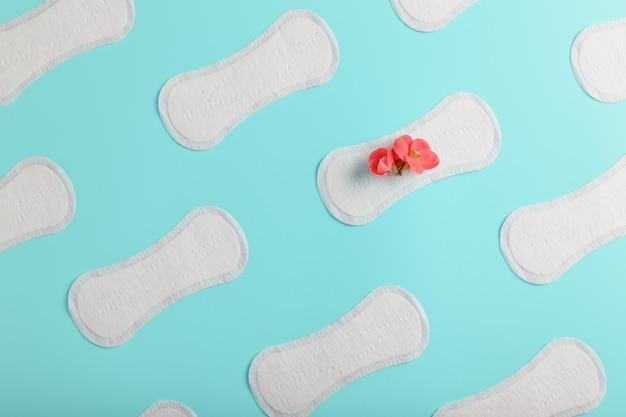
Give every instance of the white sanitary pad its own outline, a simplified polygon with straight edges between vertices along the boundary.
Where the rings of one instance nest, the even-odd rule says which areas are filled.
[[[485,102],[478,97],[467,93],[457,93],[447,97],[426,115],[411,124],[384,137],[363,144],[341,148],[331,152],[324,158],[318,170],[318,189],[324,203],[331,214],[342,222],[353,225],[365,224],[373,220],[385,210],[404,196],[429,183],[457,174],[481,169],[493,162],[499,152],[501,136],[497,119]],[[368,160],[370,153],[380,147],[390,147],[396,138],[403,135],[410,135],[414,138],[423,138],[429,143],[432,150],[439,156],[440,164],[434,169],[418,174],[407,172],[401,176],[389,175],[382,177],[375,176],[369,171]]]
[[[306,417],[328,397],[349,383],[379,369],[413,360],[421,354],[427,345],[429,334],[428,322],[420,305],[411,294],[397,287],[382,287],[375,290],[345,316],[321,330],[299,340],[265,349],[254,358],[249,371],[249,383],[256,401],[266,414],[272,417]]]
[[[166,400],[154,404],[144,411],[139,417],[196,417],[196,415],[188,408],[184,405],[178,402]]]
[[[601,363],[593,351],[578,339],[562,338],[553,341],[547,345],[527,364],[514,374],[497,385],[469,398],[445,405],[436,412],[433,417],[567,417],[586,413],[597,407],[603,399],[606,389],[606,377]]]
[[[333,75],[338,65],[339,53],[333,33],[319,16],[304,10],[294,10],[284,14],[263,33],[246,47],[225,59],[202,69],[177,75],[172,78],[163,86],[159,98],[159,111],[165,127],[178,143],[190,149],[199,150],[210,148],[215,145],[240,122],[265,105],[283,96],[324,83]]]
[[[424,32],[430,32],[438,30],[444,27],[461,12],[478,0],[390,0],[395,11],[402,21],[410,27],[416,30]]]
[[[0,251],[27,240],[54,233],[64,228],[71,220],[74,214],[75,206],[75,196],[71,182],[60,168],[52,162],[44,158],[32,157],[21,161],[0,179]]]
[[[547,284],[557,279],[570,267],[588,253],[608,242],[626,234],[626,157],[622,157],[617,163],[601,176],[581,188],[554,200],[516,210],[507,218],[502,227],[500,239],[502,252],[513,271],[524,280],[536,284]]]
[[[596,99],[605,102],[616,102],[626,98],[626,18],[619,20],[591,26],[582,31],[575,40],[571,52],[571,58],[576,77],[587,93]]]
[[[124,37],[131,28],[134,18],[133,0],[47,0],[27,13],[0,25],[0,105],[4,105],[12,101],[32,82],[47,71],[68,58],[93,48],[114,42]]]
[[[69,310],[76,325],[86,338],[96,344],[106,347],[118,346],[125,342],[150,319],[169,305],[188,295],[205,288],[230,281],[239,275],[247,262],[248,248],[243,232],[235,220],[227,213],[215,207],[201,207],[191,212],[172,230],[156,243],[144,251],[120,263],[84,274],[73,283],[68,296]]]

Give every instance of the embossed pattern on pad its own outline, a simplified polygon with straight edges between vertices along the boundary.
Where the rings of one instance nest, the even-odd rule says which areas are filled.
[[[421,32],[430,32],[438,30],[444,27],[461,12],[478,0],[390,0],[395,11],[402,21],[410,27]]]
[[[594,409],[602,402],[606,389],[606,376],[601,363],[593,351],[578,339],[562,338],[550,342],[527,364],[513,375],[497,385],[469,398],[445,405],[436,412],[433,417],[568,417],[586,413]]]
[[[188,295],[208,287],[227,282],[237,277],[246,265],[248,252],[245,236],[239,225],[229,214],[215,207],[201,207],[191,212],[172,230],[156,243],[144,251],[115,265],[83,274],[73,283],[68,296],[69,310],[76,325],[86,338],[96,344],[106,347],[118,346],[125,342],[150,319],[169,305]]]
[[[572,47],[571,54],[572,65],[577,79],[588,94],[599,101],[608,102],[616,102],[626,99],[626,18],[618,20],[591,26],[583,30],[577,37]]]
[[[327,398],[347,384],[361,377],[380,369],[413,360],[422,353],[428,343],[429,329],[426,316],[417,300],[403,289],[395,287],[382,287],[373,291],[353,309],[334,323],[315,333],[292,342],[268,348],[259,353],[252,362],[249,372],[249,383],[256,401],[266,414],[272,417],[305,417]]]
[[[30,239],[54,233],[64,228],[72,219],[75,209],[75,196],[71,182],[60,168],[52,162],[44,158],[32,157],[21,161],[0,179],[0,251]]]
[[[194,413],[188,408],[184,405],[178,402],[166,400],[154,404],[144,411],[139,417],[196,417],[195,413]]]
[[[324,83],[333,75],[338,65],[339,53],[333,33],[319,16],[304,10],[294,10],[284,14],[250,44],[230,57],[204,68],[175,76],[164,85],[159,96],[159,111],[165,127],[175,140],[185,147],[196,150],[206,149],[215,145],[240,122],[265,105],[283,96]]]
[[[500,146],[501,136],[497,120],[485,102],[476,96],[466,93],[457,93],[447,97],[422,118],[395,132],[382,138],[358,145],[341,148],[329,153],[319,165],[317,182],[320,195],[329,212],[340,221],[353,225],[365,224],[373,220],[385,210],[401,198],[429,183],[460,173],[482,169],[490,164],[497,156]],[[390,175],[379,177],[371,174],[368,168],[368,158],[370,153],[377,148],[391,146],[396,138],[405,134],[426,139],[432,149],[439,157],[440,162],[439,166],[420,175],[409,173],[399,176]]]
[[[606,243],[626,234],[626,155],[610,169],[592,182],[560,198],[539,204],[518,209],[511,213],[502,226],[500,240],[501,248],[506,260],[514,272],[523,279],[533,284],[547,284],[559,278],[564,272],[585,255]]]
[[[47,0],[27,13],[0,25],[0,105],[5,105],[12,101],[33,81],[56,65],[71,57],[93,48],[114,42],[124,37],[131,28],[134,18],[134,9],[132,0]]]

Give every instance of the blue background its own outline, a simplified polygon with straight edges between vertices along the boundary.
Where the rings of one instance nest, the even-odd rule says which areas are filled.
[[[68,173],[77,193],[77,212],[71,224],[58,234],[26,242],[0,253],[0,414],[15,416],[137,416],[153,402],[169,398],[185,403],[201,417],[263,416],[246,386],[249,361],[263,348],[302,337],[338,319],[378,285],[396,285],[406,288],[422,303],[431,325],[431,340],[424,354],[411,363],[382,370],[350,384],[323,403],[313,416],[428,416],[445,403],[474,394],[498,382],[520,368],[550,340],[564,336],[580,338],[594,349],[605,366],[609,384],[605,400],[590,416],[614,416],[626,413],[626,335],[621,327],[626,313],[626,238],[613,241],[582,259],[552,285],[530,286],[512,273],[499,252],[499,229],[506,216],[516,208],[558,197],[594,179],[626,153],[626,102],[607,105],[589,98],[575,81],[568,58],[574,37],[586,26],[626,16],[624,0],[479,0],[438,33],[422,34],[403,25],[387,1],[281,0],[270,1],[137,0],[135,26],[121,42],[81,54],[47,72],[0,112],[0,172],[5,173],[17,162],[34,154],[52,159]],[[481,95],[497,114],[503,134],[502,149],[494,164],[481,171],[452,177],[424,187],[395,204],[372,223],[361,227],[345,226],[327,214],[315,188],[318,162],[332,149],[375,139],[417,119],[444,97],[459,90]],[[291,95],[268,105],[237,126],[217,147],[201,152],[188,151],[171,139],[161,124],[156,106],[159,89],[170,76],[214,63],[240,49],[266,29],[282,13],[293,8],[308,8],[325,19],[336,35],[341,55],[338,71],[327,84]],[[66,299],[70,285],[82,273],[121,261],[154,243],[191,210],[202,205],[217,205],[234,215],[246,233],[250,250],[249,265],[237,280],[191,295],[161,312],[123,346],[111,349],[99,348],[82,337],[69,317]],[[0,21],[10,20],[38,4],[37,0],[3,0],[0,5]]]

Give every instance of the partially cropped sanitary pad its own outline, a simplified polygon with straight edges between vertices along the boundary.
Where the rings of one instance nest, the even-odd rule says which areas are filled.
[[[513,375],[493,387],[466,399],[448,404],[439,409],[432,417],[569,417],[586,413],[594,409],[602,402],[606,389],[606,377],[601,363],[593,351],[578,339],[562,338],[553,341],[547,345],[527,364]]]
[[[74,214],[75,206],[75,196],[71,182],[60,168],[52,162],[44,158],[32,157],[21,161],[0,179],[0,251],[27,240],[54,233],[64,228],[71,220]]]
[[[382,368],[411,361],[420,355],[427,345],[429,334],[428,322],[420,305],[411,294],[397,287],[382,287],[373,291],[353,309],[339,320],[319,331],[296,341],[268,348],[259,353],[252,362],[249,372],[249,382],[254,398],[267,415],[274,417],[306,417],[328,397],[350,382]]]
[[[188,408],[184,405],[178,402],[166,400],[154,404],[144,411],[139,417],[196,417],[196,415]]]
[[[626,99],[626,18],[591,26],[583,30],[576,39],[571,50],[571,58],[576,77],[587,93],[596,99],[605,102],[616,102]]]
[[[201,207],[191,212],[172,230],[156,243],[144,251],[120,263],[84,274],[75,281],[69,292],[69,310],[75,323],[84,336],[94,343],[106,347],[117,346],[125,342],[151,318],[169,305],[188,295],[208,287],[227,282],[237,277],[245,267],[248,251],[245,236],[236,221],[223,210],[213,207]]]
[[[320,195],[329,212],[340,221],[353,225],[360,225],[372,221],[385,210],[401,198],[425,185],[452,175],[481,169],[489,165],[497,156],[500,146],[501,135],[497,120],[488,105],[479,97],[466,93],[457,93],[447,97],[424,116],[407,126],[387,136],[362,144],[340,148],[329,153],[319,165],[317,182]],[[382,177],[373,175],[368,168],[368,158],[371,152],[378,148],[391,146],[395,139],[404,135],[425,139],[430,144],[430,148],[439,156],[440,163],[437,167],[422,174],[406,173],[401,176],[389,175]]]
[[[159,98],[159,111],[165,127],[175,140],[185,147],[196,150],[206,149],[215,145],[240,122],[265,105],[286,95],[324,83],[333,75],[338,65],[339,53],[333,33],[319,16],[304,10],[295,10],[284,14],[263,33],[246,47],[225,59],[202,69],[177,75],[169,80],[162,88]]]
[[[506,220],[502,226],[500,240],[502,252],[513,271],[524,280],[536,284],[547,284],[557,279],[572,265],[587,254],[608,242],[626,234],[626,155],[606,172],[595,180],[579,189],[554,200],[515,210]]]
[[[96,47],[114,42],[124,37],[131,28],[134,18],[133,0],[47,0],[35,8],[21,16],[0,25],[0,105],[4,105],[12,101],[34,80],[59,63],[75,55]]]
[[[403,22],[413,29],[424,32],[430,32],[438,30],[444,27],[461,12],[478,0],[390,0],[394,9]]]

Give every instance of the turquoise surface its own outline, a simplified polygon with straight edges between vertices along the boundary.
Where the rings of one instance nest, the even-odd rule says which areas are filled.
[[[67,172],[77,192],[77,210],[73,222],[60,233],[27,242],[0,253],[0,414],[8,416],[136,416],[153,402],[169,398],[185,403],[201,417],[263,416],[247,386],[247,366],[262,348],[300,338],[338,319],[377,286],[398,285],[412,292],[423,305],[431,325],[431,340],[423,355],[411,363],[382,370],[350,384],[323,403],[312,416],[430,416],[441,405],[476,393],[510,376],[555,337],[579,337],[594,349],[605,366],[609,384],[604,402],[589,415],[610,417],[626,413],[626,334],[621,330],[626,311],[626,238],[613,241],[582,259],[553,284],[535,287],[519,279],[509,269],[499,250],[499,229],[506,216],[516,208],[555,198],[589,182],[614,164],[626,152],[626,102],[608,105],[589,98],[576,82],[569,61],[570,46],[578,32],[588,25],[626,17],[624,0],[478,1],[440,32],[425,34],[414,31],[399,21],[388,1],[280,0],[178,1],[136,0],[136,24],[123,41],[81,54],[47,72],[0,112],[0,173],[7,172],[18,160],[35,155],[51,158]],[[452,177],[427,186],[402,199],[372,223],[358,228],[344,225],[328,215],[316,190],[316,169],[323,157],[334,148],[375,139],[417,119],[446,95],[464,90],[482,96],[497,115],[503,132],[502,149],[494,164],[481,171]],[[338,71],[327,84],[291,95],[268,105],[237,126],[218,146],[203,152],[188,151],[171,139],[160,122],[156,103],[160,87],[171,75],[209,65],[235,52],[257,36],[282,13],[293,8],[308,8],[325,19],[336,35],[341,55]],[[70,285],[82,273],[121,261],[154,243],[191,210],[202,205],[220,206],[238,220],[249,239],[249,265],[237,280],[191,295],[161,312],[122,347],[102,349],[83,338],[70,319],[66,299]],[[35,0],[3,0],[0,4],[0,21],[10,20],[39,3]]]

